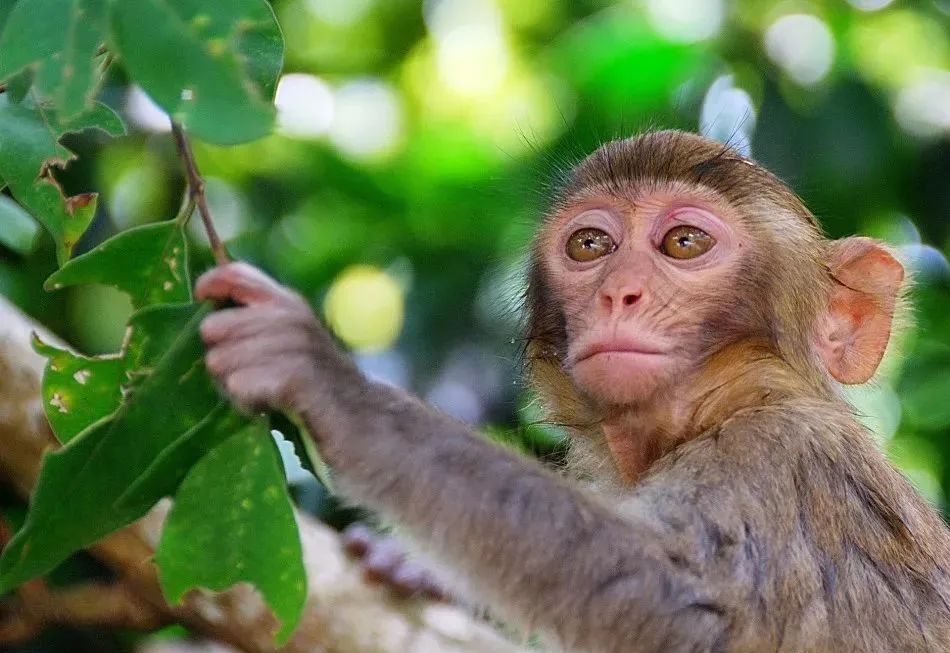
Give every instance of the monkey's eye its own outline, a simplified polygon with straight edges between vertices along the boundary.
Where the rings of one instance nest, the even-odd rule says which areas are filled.
[[[566,246],[566,253],[572,259],[579,262],[586,262],[594,260],[611,253],[616,249],[616,245],[610,235],[600,229],[592,228],[584,228],[573,233],[568,240]]]
[[[696,227],[684,225],[671,228],[664,236],[660,245],[660,251],[667,256],[677,259],[691,259],[699,256],[707,252],[716,244],[716,240],[706,232]]]

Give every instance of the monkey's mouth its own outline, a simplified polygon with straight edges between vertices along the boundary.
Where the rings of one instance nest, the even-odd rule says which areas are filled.
[[[654,357],[667,355],[667,352],[654,345],[638,342],[622,340],[612,340],[594,342],[580,347],[572,357],[572,364],[575,365],[595,357],[603,355],[614,355],[620,357],[636,357],[645,356]]]

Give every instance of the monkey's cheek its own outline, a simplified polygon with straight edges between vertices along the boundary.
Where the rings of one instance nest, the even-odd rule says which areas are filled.
[[[576,364],[572,371],[572,376],[579,387],[594,399],[607,404],[625,404],[639,401],[649,397],[670,383],[676,374],[676,361],[668,354],[650,354],[631,352],[607,352],[594,355]]]

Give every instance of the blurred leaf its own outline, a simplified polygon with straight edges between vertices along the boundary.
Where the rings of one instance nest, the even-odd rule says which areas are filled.
[[[941,346],[935,345],[932,349],[933,357],[914,356],[907,368],[911,372],[906,374],[900,385],[900,395],[904,411],[911,424],[920,428],[937,430],[950,428],[950,375],[947,371],[950,367],[950,349],[945,343]]]
[[[34,335],[33,347],[36,352],[47,358],[42,384],[42,395],[47,418],[53,431],[61,443],[66,444],[83,430],[95,422],[113,413],[119,406],[121,399],[121,384],[124,379],[125,361],[119,356],[91,358],[58,348],[44,342]]]
[[[9,187],[15,199],[49,230],[56,244],[57,258],[61,264],[67,260],[74,245],[87,228],[95,213],[96,193],[87,193],[69,197],[65,196],[52,174],[52,167],[63,167],[74,158],[73,153],[58,142],[63,135],[91,128],[98,128],[112,135],[124,134],[124,128],[118,116],[110,109],[100,104],[71,121],[64,121],[52,110],[25,104],[13,105],[0,96],[0,176]]]
[[[190,278],[188,270],[187,245],[183,225],[176,220],[136,227],[122,232],[85,254],[71,260],[47,279],[44,287],[48,290],[86,283],[97,283],[112,286],[128,294],[135,309],[152,304],[187,302],[191,300]]]
[[[91,106],[100,81],[100,74],[95,59],[98,49],[105,41],[105,22],[106,0],[19,0],[10,13],[0,39],[0,81],[5,79],[29,66],[35,67],[37,88],[45,98],[49,99],[64,117],[74,117]]]
[[[15,6],[16,4],[16,0],[6,0],[0,4],[0,30],[2,30],[8,19],[9,15]]]
[[[246,426],[210,452],[193,467],[178,489],[173,507],[165,523],[162,540],[156,554],[162,588],[170,604],[179,602],[188,590],[199,587],[220,591],[240,582],[250,582],[258,589],[281,623],[277,636],[278,645],[286,642],[299,621],[306,597],[306,578],[298,532],[277,449],[264,422],[259,420]]]
[[[858,21],[848,33],[848,45],[856,69],[874,83],[889,88],[898,88],[912,79],[922,70],[945,68],[950,62],[950,40],[946,28],[946,19],[936,20],[925,13],[908,9],[894,11],[876,12]]]
[[[270,6],[265,0],[231,0],[225,3],[214,0],[124,0],[111,3],[112,44],[129,73],[160,106],[195,135],[214,143],[231,144],[256,139],[270,132],[275,112],[271,101],[282,62],[284,42]]]
[[[32,69],[28,68],[10,77],[7,82],[7,88],[6,93],[9,97],[10,101],[17,104],[21,103],[27,96],[32,87],[35,75]]]
[[[704,70],[711,58],[701,45],[673,43],[662,38],[647,25],[643,17],[631,10],[620,8],[604,12],[581,24],[553,47],[551,54],[553,68],[572,81],[577,89],[605,111],[618,112],[627,120],[636,120],[638,114],[666,105],[671,93],[678,86]]]
[[[39,228],[34,219],[30,217],[28,213],[14,201],[5,195],[0,195],[0,243],[21,254],[26,254],[33,250]]]

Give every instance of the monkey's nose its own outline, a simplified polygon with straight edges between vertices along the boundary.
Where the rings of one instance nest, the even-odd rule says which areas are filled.
[[[611,289],[605,289],[600,292],[601,306],[609,312],[621,311],[636,304],[642,296],[642,290],[627,286]]]

